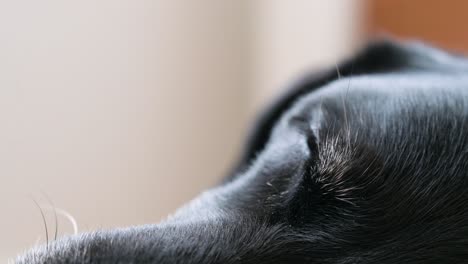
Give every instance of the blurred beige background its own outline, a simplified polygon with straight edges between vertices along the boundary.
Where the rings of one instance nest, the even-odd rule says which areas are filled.
[[[80,231],[156,222],[203,190],[217,183],[235,159],[247,127],[255,112],[290,81],[305,72],[334,64],[359,46],[363,8],[361,1],[298,1],[265,0],[251,1],[173,1],[90,0],[74,1],[44,0],[0,1],[0,211],[0,261],[5,261],[35,243],[46,241],[40,213],[32,198],[47,207],[49,197],[56,207],[66,210],[76,218]],[[70,222],[59,216],[59,236],[72,232]],[[52,211],[45,211],[49,227],[49,236],[53,236],[54,224]]]

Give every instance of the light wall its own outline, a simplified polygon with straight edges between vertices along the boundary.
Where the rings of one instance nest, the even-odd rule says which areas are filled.
[[[2,214],[0,221],[0,262],[45,238],[41,215],[32,198],[45,207],[50,203],[74,215],[82,231],[128,225],[156,222],[202,190],[216,183],[234,160],[248,122],[252,117],[252,113],[286,82],[304,69],[330,63],[355,48],[360,6],[356,1],[266,1],[152,1],[108,0],[98,1],[19,0],[0,2],[0,207]],[[60,216],[59,236],[71,232],[71,224]],[[52,212],[45,210],[49,226],[49,236],[53,238],[54,222]]]
[[[362,29],[365,17],[365,2],[361,0],[343,1],[326,1],[294,0],[290,1],[276,0],[259,0],[253,2],[255,13],[253,17],[252,38],[252,65],[251,94],[253,110],[267,103],[269,99],[288,87],[291,82],[309,72],[326,67],[332,67],[342,59],[354,51],[364,42]]]

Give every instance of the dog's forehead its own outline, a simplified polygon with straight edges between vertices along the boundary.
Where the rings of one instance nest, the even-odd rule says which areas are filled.
[[[468,92],[466,85],[468,79],[466,75],[446,75],[430,72],[405,72],[403,73],[393,73],[356,76],[339,79],[317,89],[298,99],[291,109],[287,111],[284,117],[287,118],[305,111],[312,110],[318,106],[324,106],[324,103],[331,102],[340,107],[348,106],[356,110],[360,109],[364,110],[374,110],[368,114],[383,112],[387,113],[392,109],[378,107],[384,105],[393,105],[395,109],[402,108],[433,107],[437,108],[444,104],[444,101],[450,105],[454,99],[461,100],[466,104]]]
[[[430,72],[405,72],[403,73],[393,73],[356,76],[340,79],[330,83],[298,99],[289,110],[285,112],[274,128],[271,141],[280,138],[284,138],[281,131],[286,127],[290,125],[290,121],[297,118],[306,119],[312,129],[322,130],[323,133],[330,133],[330,127],[341,128],[347,126],[351,133],[357,134],[365,132],[385,133],[390,136],[399,134],[390,134],[396,130],[409,129],[416,125],[420,126],[431,125],[435,122],[440,124],[464,118],[468,111],[468,90],[466,86],[468,79],[464,74],[458,74],[449,75]],[[416,118],[419,124],[413,123]]]

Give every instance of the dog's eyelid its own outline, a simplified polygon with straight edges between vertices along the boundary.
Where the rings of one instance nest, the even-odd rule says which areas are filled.
[[[319,132],[318,134],[319,129],[318,126],[305,117],[301,116],[294,116],[289,120],[289,124],[294,127],[302,134],[306,137],[307,146],[310,152],[311,156],[316,157],[318,156],[318,144],[319,136],[318,138]]]

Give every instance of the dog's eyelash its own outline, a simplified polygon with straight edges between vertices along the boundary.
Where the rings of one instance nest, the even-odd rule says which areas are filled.
[[[310,156],[316,158],[318,158],[319,149],[318,146],[318,139],[314,131],[310,130],[312,131],[307,135],[307,145],[310,152]]]

